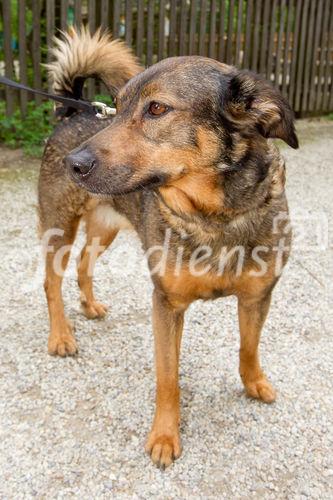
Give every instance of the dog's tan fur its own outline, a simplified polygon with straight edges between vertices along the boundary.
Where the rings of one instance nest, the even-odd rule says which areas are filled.
[[[61,292],[61,278],[54,271],[53,265],[59,250],[73,243],[80,218],[86,221],[88,246],[96,235],[107,248],[123,224],[129,222],[137,232],[145,250],[162,244],[166,229],[171,231],[170,246],[165,273],[153,275],[153,323],[155,343],[157,383],[156,412],[146,448],[155,463],[165,467],[180,455],[178,365],[184,314],[190,303],[198,299],[211,299],[232,294],[238,297],[240,336],[240,375],[249,396],[268,402],[275,400],[275,392],[260,366],[258,351],[260,333],[269,308],[271,293],[278,279],[275,272],[276,260],[274,249],[282,234],[290,244],[290,232],[284,235],[281,228],[274,232],[272,226],[275,216],[288,211],[284,190],[285,168],[277,149],[266,140],[270,137],[279,137],[293,147],[298,147],[290,108],[279,93],[258,77],[212,60],[199,57],[172,58],[164,61],[141,73],[134,59],[119,43],[107,41],[100,33],[93,37],[84,32],[68,35],[58,46],[52,69],[57,91],[79,97],[83,78],[93,73],[99,75],[110,88],[118,88],[116,118],[103,122],[83,113],[75,113],[62,121],[49,141],[44,154],[39,187],[41,233],[53,227],[61,228],[64,234],[52,237],[53,250],[47,253],[45,287],[48,301],[51,327],[48,352],[61,355],[75,354],[77,347],[71,328],[64,314]],[[87,318],[102,317],[107,309],[95,300],[85,246],[78,266],[82,305]],[[213,248],[209,258],[210,270],[197,277],[190,272],[191,255],[203,244]],[[221,248],[229,250],[239,245],[245,249],[245,265],[240,276],[236,271],[237,263],[235,257],[229,260],[222,274],[217,273]],[[259,267],[251,257],[252,249],[263,244],[269,249],[265,257],[267,272],[260,277],[253,274]],[[162,103],[163,113],[157,117],[150,113],[151,103]],[[183,246],[183,262],[175,273],[179,246]],[[147,259],[151,269],[157,264],[156,252]],[[99,50],[110,63],[99,67]],[[72,180],[68,176],[62,159],[67,155],[67,167]],[[83,175],[80,169],[88,163],[89,173]],[[63,257],[64,268],[68,260],[68,251]],[[112,61],[118,61],[113,75]],[[283,265],[288,257],[288,251],[283,257]],[[114,50],[125,52],[116,56]],[[131,75],[131,80],[120,90]]]

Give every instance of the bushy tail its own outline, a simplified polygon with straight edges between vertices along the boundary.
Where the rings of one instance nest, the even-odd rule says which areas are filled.
[[[67,32],[62,32],[61,37],[53,39],[55,44],[51,51],[54,61],[46,65],[52,84],[54,92],[61,95],[70,96],[77,99],[81,98],[84,80],[89,77],[96,77],[102,80],[112,95],[131,78],[142,70],[131,50],[121,40],[112,40],[110,33],[98,29],[92,36],[87,28],[82,26],[80,30],[72,28]]]

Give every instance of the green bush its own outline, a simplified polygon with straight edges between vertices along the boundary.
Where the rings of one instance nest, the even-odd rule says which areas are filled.
[[[36,105],[35,101],[29,101],[28,105],[26,117],[22,118],[19,110],[16,110],[12,116],[6,118],[5,111],[5,103],[0,101],[0,120],[1,124],[0,131],[0,142],[10,147],[17,148],[22,148],[27,155],[40,157],[44,148],[45,140],[50,134],[54,126],[53,107],[53,103],[49,102],[44,102],[40,105]]]

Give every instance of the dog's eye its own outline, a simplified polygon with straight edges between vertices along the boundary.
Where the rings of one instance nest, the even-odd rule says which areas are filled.
[[[166,105],[158,103],[159,102],[151,102],[148,109],[148,113],[153,116],[159,116],[167,112],[169,108]]]

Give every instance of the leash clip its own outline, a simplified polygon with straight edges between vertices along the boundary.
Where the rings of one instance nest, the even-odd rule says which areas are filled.
[[[93,102],[91,103],[94,108],[96,108],[96,117],[100,119],[104,119],[110,116],[116,115],[116,108],[113,108],[108,106],[104,103],[100,102]]]

